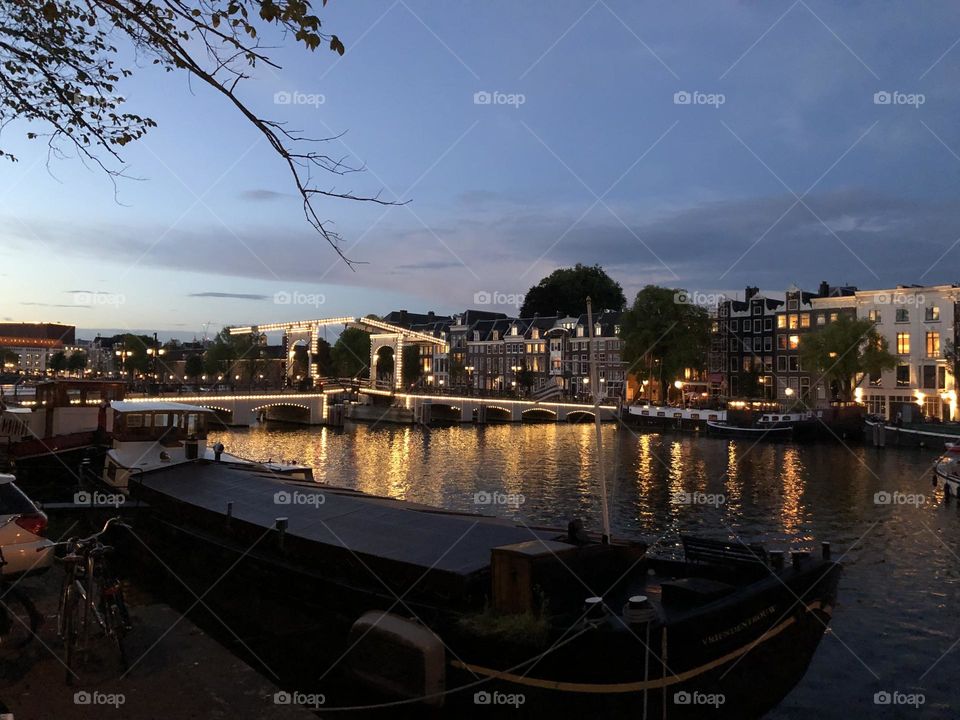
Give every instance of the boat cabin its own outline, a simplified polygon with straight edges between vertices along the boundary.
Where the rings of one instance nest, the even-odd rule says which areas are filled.
[[[113,412],[113,442],[105,460],[103,480],[108,484],[125,490],[131,476],[206,457],[208,419],[214,412],[204,407],[170,402],[155,402],[113,401],[110,406]]]

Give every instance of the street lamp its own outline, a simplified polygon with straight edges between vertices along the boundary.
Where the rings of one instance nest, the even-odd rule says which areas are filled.
[[[685,398],[683,392],[684,382],[681,380],[676,380],[674,383],[674,387],[680,392],[681,396],[681,406],[685,406]]]

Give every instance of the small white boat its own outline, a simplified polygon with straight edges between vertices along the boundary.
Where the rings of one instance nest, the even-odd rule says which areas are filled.
[[[731,437],[753,437],[757,439],[780,439],[792,437],[793,427],[789,425],[785,426],[770,425],[765,427],[732,425],[725,422],[708,421],[707,421],[708,432]]]
[[[946,451],[938,460],[934,468],[933,484],[938,487],[943,486],[947,495],[957,495],[960,490],[960,443],[945,443]]]

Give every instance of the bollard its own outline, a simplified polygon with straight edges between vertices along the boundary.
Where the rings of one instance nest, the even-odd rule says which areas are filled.
[[[822,559],[827,561],[831,559],[831,542],[821,542]]]
[[[602,598],[594,596],[586,598],[584,606],[585,616],[588,620],[594,620],[604,617],[605,611]]]
[[[629,625],[641,625],[651,622],[656,616],[656,611],[645,595],[636,595],[630,597],[624,609],[624,618]]]
[[[226,517],[226,524],[228,528],[230,527],[233,513],[233,502],[229,501],[227,504]]]
[[[782,570],[784,567],[784,552],[780,550],[777,550],[768,552],[771,562],[772,566],[774,570]]]
[[[802,551],[791,551],[792,566],[795,571],[799,571],[801,568],[802,561],[808,557],[809,553]]]
[[[280,550],[283,551],[286,531],[288,526],[288,518],[284,517],[280,517],[275,519],[275,526],[278,531],[278,545]]]

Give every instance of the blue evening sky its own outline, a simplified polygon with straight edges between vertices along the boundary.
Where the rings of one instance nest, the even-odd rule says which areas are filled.
[[[288,42],[274,53],[283,70],[259,67],[240,95],[257,111],[314,137],[345,135],[320,147],[329,154],[367,165],[367,172],[346,177],[316,176],[318,186],[412,201],[402,208],[333,200],[317,205],[342,235],[349,258],[366,262],[351,272],[306,224],[286,168],[254,128],[216,94],[181,74],[157,72],[147,61],[121,89],[132,110],[153,117],[160,126],[122,153],[130,174],[143,180],[121,180],[116,200],[108,178],[70,158],[48,161],[44,143],[23,140],[27,126],[13,123],[0,135],[0,146],[21,156],[18,164],[0,164],[0,318],[61,321],[87,328],[157,329],[186,337],[233,324],[387,312],[392,309],[456,311],[489,296],[508,312],[519,295],[553,269],[579,262],[603,265],[632,295],[647,282],[710,292],[736,292],[749,283],[775,293],[792,284],[814,289],[820,280],[868,287],[960,281],[960,125],[960,43],[960,5],[944,2],[627,2],[622,0],[453,2],[333,0],[317,13],[348,47],[342,58],[324,49],[312,54]]]

